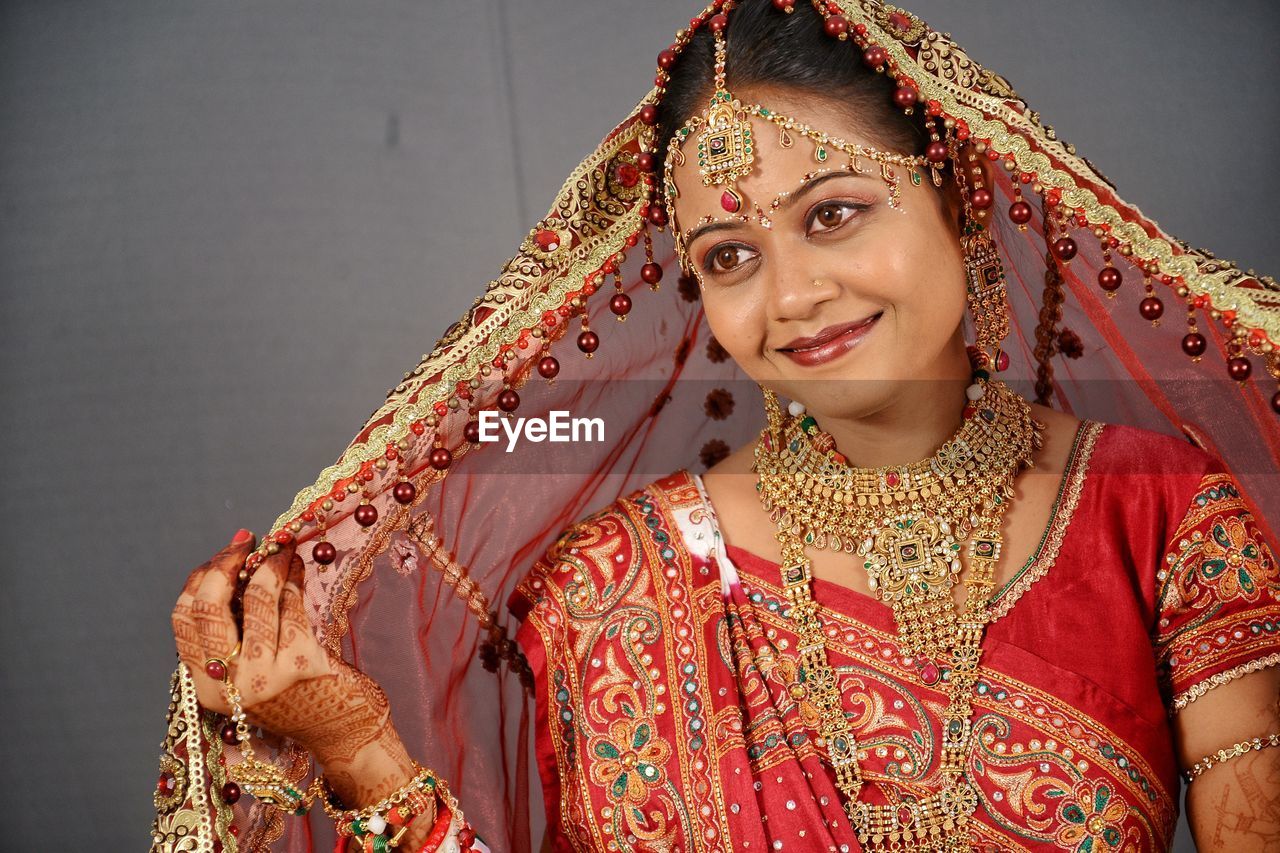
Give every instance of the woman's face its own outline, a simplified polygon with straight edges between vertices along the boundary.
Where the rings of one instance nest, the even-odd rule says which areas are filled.
[[[813,142],[795,134],[791,148],[780,146],[778,126],[754,117],[755,161],[752,172],[737,183],[747,221],[726,212],[721,202],[725,187],[702,185],[692,135],[684,144],[685,162],[672,172],[679,191],[674,207],[677,226],[687,237],[689,261],[699,279],[707,318],[714,337],[751,378],[785,397],[803,402],[811,413],[842,418],[864,417],[886,408],[910,380],[954,379],[958,368],[967,371],[961,325],[966,308],[965,278],[957,224],[959,211],[956,191],[938,192],[922,168],[922,184],[913,186],[905,166],[894,167],[900,180],[900,209],[889,207],[890,192],[877,163],[862,158],[863,175],[844,170],[849,158],[836,150],[826,163],[816,162]],[[735,93],[746,103],[756,102],[848,142],[884,149],[834,108],[811,99],[776,91]],[[849,323],[857,327],[817,350],[796,339],[817,337]],[[758,219],[756,204],[771,224],[767,226]]]

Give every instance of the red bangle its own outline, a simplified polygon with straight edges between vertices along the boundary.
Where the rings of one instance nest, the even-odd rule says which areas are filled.
[[[453,817],[452,812],[444,807],[423,844],[416,853],[435,853],[448,834]]]

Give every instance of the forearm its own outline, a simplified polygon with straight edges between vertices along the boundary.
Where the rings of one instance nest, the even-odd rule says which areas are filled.
[[[1198,850],[1216,853],[1251,853],[1275,850],[1276,839],[1280,837],[1280,749],[1268,749],[1250,753],[1215,766],[1191,783],[1187,793],[1187,811],[1188,821]]]

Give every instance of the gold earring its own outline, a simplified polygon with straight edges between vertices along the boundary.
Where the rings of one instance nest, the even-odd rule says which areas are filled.
[[[967,282],[967,297],[976,332],[976,344],[981,350],[996,351],[1009,331],[1010,319],[1007,304],[1006,281],[999,253],[986,228],[970,218],[965,233],[961,238]]]

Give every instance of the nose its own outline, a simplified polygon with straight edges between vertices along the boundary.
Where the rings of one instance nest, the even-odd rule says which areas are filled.
[[[769,305],[773,321],[780,321],[813,319],[821,304],[837,297],[839,293],[839,286],[835,277],[817,265],[806,262],[802,252],[777,258],[772,270],[773,274],[770,282]]]

